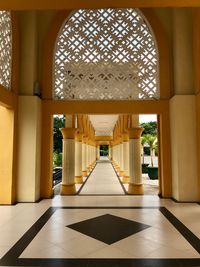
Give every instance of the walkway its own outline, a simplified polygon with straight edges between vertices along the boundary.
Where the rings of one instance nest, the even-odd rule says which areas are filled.
[[[106,195],[113,195],[124,194],[124,191],[117,176],[111,163],[107,158],[108,157],[101,157],[101,158],[97,163],[96,167],[95,168],[92,172],[91,174],[82,188],[80,194],[89,194],[93,195],[93,194],[97,195],[101,194]]]

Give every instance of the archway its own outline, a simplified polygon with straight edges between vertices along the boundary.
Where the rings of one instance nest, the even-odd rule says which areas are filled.
[[[162,167],[160,168],[162,180],[161,191],[162,196],[171,196],[171,169],[169,139],[169,110],[167,98],[170,96],[169,83],[170,82],[168,65],[169,63],[167,54],[168,56],[167,42],[159,24],[154,14],[143,10],[144,14],[147,16],[156,37],[159,51],[161,58],[159,66],[160,80],[160,100],[152,101],[124,100],[118,101],[106,101],[102,102],[98,101],[76,101],[72,100],[58,101],[53,101],[49,100],[44,103],[43,108],[43,120],[45,120],[45,125],[49,124],[43,131],[43,138],[44,142],[43,147],[43,151],[51,147],[51,137],[47,138],[47,131],[51,128],[50,124],[52,114],[57,113],[63,114],[84,113],[91,114],[91,109],[93,114],[102,114],[102,110],[106,110],[106,113],[110,114],[117,113],[128,113],[143,114],[154,113],[159,115],[161,154],[160,152],[161,158],[160,163]],[[49,37],[45,51],[45,64],[46,68],[44,70],[44,86],[43,97],[47,99],[51,99],[52,77],[51,75],[52,71],[52,59],[54,58],[48,55],[54,55],[54,46],[58,31],[66,19],[67,12],[60,12],[54,23],[53,29],[53,33],[49,35]],[[48,184],[48,178],[51,172],[51,168],[50,164],[42,172],[42,176],[44,179],[42,182],[42,188],[44,188],[44,184]],[[42,194],[43,196],[47,196],[51,195],[51,191],[45,189]],[[47,157],[49,155],[43,155]]]

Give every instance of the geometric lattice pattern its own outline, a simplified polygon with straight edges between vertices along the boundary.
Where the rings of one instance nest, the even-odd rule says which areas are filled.
[[[11,75],[12,57],[12,30],[11,17],[10,12],[6,11],[0,11],[0,84],[4,86],[5,88],[10,89],[11,83]]]
[[[86,10],[82,9],[75,12],[67,19],[58,36],[55,49],[53,90],[55,99],[78,100],[104,100],[159,99],[159,88],[158,53],[156,43],[150,27],[142,14],[136,9],[109,9]]]

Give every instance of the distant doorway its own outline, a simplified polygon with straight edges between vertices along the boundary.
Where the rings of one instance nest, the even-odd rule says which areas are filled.
[[[100,156],[107,157],[109,154],[109,146],[107,145],[100,145]]]

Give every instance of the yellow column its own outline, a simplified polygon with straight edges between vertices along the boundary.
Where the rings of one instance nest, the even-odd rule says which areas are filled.
[[[129,183],[129,137],[128,133],[124,133],[123,136],[123,156],[124,166],[124,170],[123,183]]]
[[[100,146],[97,141],[96,148],[96,159],[99,160],[100,158]]]
[[[129,148],[130,168],[130,179],[128,189],[128,193],[131,194],[144,194],[144,190],[142,180],[141,160],[141,149],[140,138],[142,131],[143,133],[143,128],[138,127],[136,128],[129,129]]]
[[[114,160],[115,164],[115,168],[117,172],[118,164],[118,144],[116,139],[115,144],[115,162]]]
[[[93,169],[96,163],[96,144],[93,140],[92,145],[92,169]]]
[[[113,150],[112,142],[110,142],[109,147],[109,158],[111,161],[113,157],[113,153],[112,148]]]
[[[92,157],[92,143],[90,140],[89,147],[89,166],[91,172],[93,160]]]
[[[75,145],[75,182],[79,184],[83,183],[82,168],[82,133],[76,133],[75,140],[76,140]]]
[[[123,145],[123,136],[121,136],[120,139],[120,145],[119,143],[120,151],[120,159],[119,157],[120,163],[120,170],[119,174],[122,178],[124,175],[124,160]]]
[[[62,173],[61,194],[62,195],[67,195],[74,194],[76,193],[75,182],[75,135],[76,129],[74,128],[62,128],[61,130],[63,137],[63,158],[62,167],[63,165]]]
[[[87,176],[87,168],[86,161],[87,155],[86,146],[87,138],[85,135],[82,140],[82,176],[85,177]]]
[[[89,143],[89,139],[87,139],[86,146],[86,166],[88,176],[90,172],[90,164],[89,160],[90,150]]]
[[[120,171],[120,142],[118,138],[116,148],[117,154],[116,152],[117,158],[117,169],[116,167],[118,174]]]
[[[112,150],[112,159],[113,165],[115,168],[116,162],[116,147],[114,142],[113,141]]]

